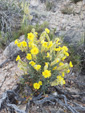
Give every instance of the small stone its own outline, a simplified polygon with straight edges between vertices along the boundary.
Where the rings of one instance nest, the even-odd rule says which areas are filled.
[[[56,110],[51,110],[51,113],[56,113]]]
[[[72,73],[72,76],[76,75],[74,74],[76,73]]]
[[[45,109],[43,109],[42,113],[49,113],[49,111]]]
[[[57,96],[58,94],[59,93],[56,92],[52,93],[54,96]]]
[[[83,0],[83,4],[85,5],[85,0]]]
[[[59,110],[55,113],[65,113],[63,109],[59,108]]]
[[[22,105],[17,106],[20,107],[18,108],[24,111],[26,110],[26,104],[24,104]]]
[[[38,6],[39,4],[39,0],[30,0],[30,5],[33,6]]]
[[[79,89],[76,89],[72,87],[73,88],[66,88],[70,93],[74,93],[78,94],[79,93]]]
[[[37,106],[37,109],[39,109],[39,106]]]
[[[85,102],[85,97],[81,97],[83,98],[81,99],[84,104]]]
[[[64,19],[62,21],[63,25],[64,24],[68,21]]]

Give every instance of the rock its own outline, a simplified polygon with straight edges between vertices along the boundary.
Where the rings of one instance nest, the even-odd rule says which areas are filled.
[[[39,0],[30,0],[30,5],[36,7],[34,6],[38,6],[40,2]]]
[[[45,20],[47,16],[49,16],[50,13],[49,12],[45,12],[45,11],[40,12],[37,10],[31,10],[30,13],[33,17],[31,21],[32,26],[33,25],[37,25],[35,24],[37,23],[41,24],[41,21],[45,22],[43,21]]]
[[[68,43],[69,45],[73,47],[75,51],[80,53],[81,51],[82,48],[83,50],[82,44],[84,43],[84,39],[83,34],[84,32],[79,29],[80,30],[75,29],[77,30],[71,29],[68,31],[67,31],[64,37],[64,42]],[[79,50],[80,50],[80,51],[79,52]]]
[[[70,88],[66,88],[68,92],[69,91],[71,93],[73,93],[78,94],[79,92],[79,90],[74,88],[74,87]]]
[[[59,110],[55,113],[65,113],[63,109],[59,108]]]
[[[26,109],[26,104],[22,104],[24,105],[20,105],[17,107],[21,110],[25,111]]]
[[[43,108],[42,113],[49,113],[49,111]]]
[[[69,45],[69,46],[73,47],[74,51],[80,53],[83,49],[84,44],[83,46],[84,40],[84,34],[83,36],[84,33],[82,29],[80,28],[78,29],[69,29],[68,31],[64,31],[56,32],[56,35],[62,37],[63,37],[63,41]]]
[[[44,11],[40,12],[37,10],[31,10],[30,13],[31,15],[37,17],[41,17],[41,16],[45,18],[47,17],[45,16],[49,16],[49,12]]]
[[[66,19],[62,19],[61,23],[65,24],[67,21]]]
[[[45,3],[47,1],[45,0],[39,0],[42,2],[40,3]]]
[[[59,109],[55,109],[51,108],[50,111],[52,113],[64,113],[64,110],[60,108]]]
[[[20,54],[18,53],[22,51],[16,46],[18,45],[15,45],[14,41],[10,43],[5,49],[3,53],[5,57],[6,56],[8,58],[11,56],[12,57],[16,54],[17,57],[17,54]],[[25,35],[23,35],[19,37],[19,40],[22,41],[25,39]]]
[[[85,4],[85,0],[83,0],[83,4]]]
[[[51,110],[51,113],[57,113],[57,111],[55,110]]]
[[[59,93],[55,92],[51,94],[54,96],[57,96],[58,94]]]
[[[84,104],[85,102],[85,97],[84,97],[81,99]]]

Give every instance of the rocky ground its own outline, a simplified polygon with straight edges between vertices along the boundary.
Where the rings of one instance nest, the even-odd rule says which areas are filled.
[[[77,28],[82,27],[82,23],[85,24],[85,4],[84,6],[83,2],[79,2],[76,4],[70,2],[66,2],[69,0],[60,0],[56,2],[56,0],[54,0],[55,5],[53,5],[54,7],[49,11],[46,10],[46,5],[45,3],[41,3],[39,2],[34,4],[34,6],[32,2],[36,0],[33,0],[31,3],[30,7],[32,8],[32,12],[30,13],[34,12],[37,15],[38,12],[38,15],[39,18],[35,17],[37,18],[35,19],[33,18],[34,21],[38,22],[38,19],[40,18],[40,21],[39,22],[45,21],[49,22],[49,26],[52,28],[57,28],[57,31],[62,30],[67,30],[71,28],[75,28],[79,29]],[[32,21],[34,25],[36,23]]]
[[[4,68],[0,68],[0,95],[4,92],[9,89],[12,89],[16,83],[16,79],[21,75],[24,73],[22,72],[18,69],[16,62],[15,64],[15,61],[11,61],[9,62],[5,65],[2,67]],[[6,60],[6,58],[3,54],[3,50],[0,50],[0,63],[1,63]]]
[[[45,21],[49,22],[49,28],[52,29],[56,28],[56,33],[61,33],[58,35],[65,33],[63,34],[67,33],[66,38],[65,36],[65,41],[67,41],[67,43],[70,39],[68,38],[71,37],[71,40],[69,43],[71,44],[75,44],[77,43],[81,41],[81,44],[83,44],[83,41],[81,40],[85,39],[80,37],[83,36],[85,25],[85,3],[84,5],[81,1],[76,4],[72,3],[67,0],[60,0],[56,2],[55,2],[56,0],[52,1],[54,2],[53,7],[50,11],[47,11],[45,2],[41,3],[40,0],[31,0],[30,5],[30,12],[33,17],[33,18],[31,22],[34,26],[37,22],[42,23]],[[17,78],[24,73],[17,68],[17,64],[14,60],[7,63],[1,68],[0,69],[0,95],[4,92],[9,89],[12,89],[16,83]],[[42,111],[42,113],[62,113],[68,112],[63,109],[65,108],[56,108],[57,105],[53,106],[55,107],[49,106],[43,107],[43,111],[41,108],[41,111],[40,111],[39,106],[34,106],[31,111],[31,113],[33,112],[36,113],[41,113],[41,112]],[[77,92],[75,93],[80,93],[82,91],[77,87],[73,88],[74,86],[72,82],[72,88],[68,83],[68,87],[67,89],[71,92],[75,90]],[[4,61],[6,60],[7,56],[4,55],[2,49],[0,49],[0,64]],[[74,72],[76,71],[73,71],[71,77],[71,79],[79,76],[75,75],[75,74],[79,74]],[[81,100],[85,102],[85,97],[83,96]],[[25,109],[24,108],[24,104],[23,107],[21,105],[21,108]],[[82,49],[81,47],[80,51]],[[84,80],[81,81],[84,82]],[[5,111],[2,112],[5,113]],[[83,112],[82,112],[80,113],[85,113]],[[76,47],[79,45],[77,44],[77,46]],[[69,33],[69,36],[68,35]],[[81,89],[81,86],[80,87]],[[84,106],[84,103],[83,104]]]

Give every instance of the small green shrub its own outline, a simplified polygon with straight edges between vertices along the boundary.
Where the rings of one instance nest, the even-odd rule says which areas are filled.
[[[47,28],[42,32],[40,36],[38,36],[38,33],[37,33],[34,28],[30,33],[28,33],[26,41],[25,40],[21,42],[17,39],[16,41],[15,39],[15,43],[21,50],[26,52],[26,57],[25,61],[22,60],[19,55],[17,56],[16,61],[18,61],[18,68],[19,66],[20,70],[23,70],[26,75],[26,78],[24,83],[27,82],[28,82],[28,85],[32,88],[34,92],[38,90],[39,91],[41,92],[42,91],[44,92],[50,86],[62,85],[65,84],[65,80],[64,79],[65,73],[69,73],[70,72],[70,68],[73,67],[71,60],[70,63],[66,63],[66,61],[65,59],[69,56],[68,49],[67,47],[62,45],[62,40],[59,38],[58,37],[52,40],[51,40],[49,36],[50,30]]]
[[[54,3],[51,1],[46,0],[46,10],[49,11],[54,7]]]
[[[2,36],[0,31],[0,48],[4,49],[6,45],[7,39],[7,38],[8,37],[4,38]]]
[[[61,10],[62,13],[65,14],[73,14],[73,8],[72,8],[68,6],[67,6],[62,9]]]

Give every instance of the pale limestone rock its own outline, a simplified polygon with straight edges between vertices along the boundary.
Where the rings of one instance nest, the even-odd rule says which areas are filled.
[[[16,57],[17,55],[20,51],[20,49],[16,46],[18,45],[15,45],[14,41],[10,43],[5,49],[3,53],[4,55],[5,56],[9,58],[11,55],[13,57],[16,53]],[[19,40],[22,41],[25,39],[25,35],[23,35],[19,37]]]

